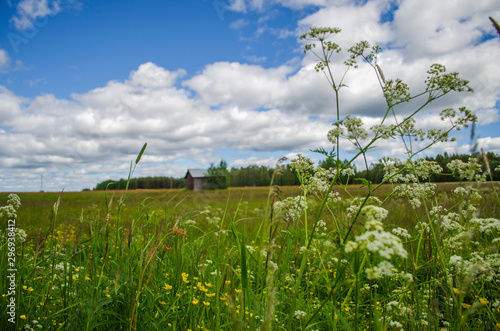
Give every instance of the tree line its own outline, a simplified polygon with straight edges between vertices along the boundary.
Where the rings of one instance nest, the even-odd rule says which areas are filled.
[[[166,189],[185,188],[185,179],[181,178],[165,177],[158,176],[156,177],[147,177],[131,178],[128,188],[133,190],[138,189]],[[121,179],[116,181],[114,180],[106,180],[102,182],[97,184],[94,190],[124,190],[126,187],[127,179]]]
[[[221,189],[229,187],[251,187],[277,185],[282,186],[295,186],[300,184],[296,175],[288,164],[279,165],[278,168],[254,165],[244,167],[228,169],[226,161],[222,160],[219,165],[211,164],[208,170],[207,189]],[[487,180],[500,181],[500,173],[494,171],[500,164],[500,155],[490,152],[483,154],[479,152],[470,154],[449,154],[445,152],[434,157],[425,157],[429,161],[434,161],[442,167],[443,171],[439,174],[434,174],[429,178],[433,182],[454,182],[460,180],[453,176],[446,164],[458,159],[467,163],[470,157],[475,157],[485,172]],[[132,178],[129,185],[129,189],[174,189],[185,188],[185,178],[158,177],[148,177]],[[358,171],[354,168],[355,176],[342,176],[341,180],[345,183],[359,183],[356,178],[367,179],[374,183],[380,183],[383,179],[385,173],[383,163],[371,164],[369,171],[364,170]],[[97,184],[94,190],[122,190],[126,188],[127,179],[121,179],[117,181],[107,180]],[[319,166],[327,169],[336,166],[332,157],[319,162]],[[488,169],[488,165],[491,170],[491,178]]]

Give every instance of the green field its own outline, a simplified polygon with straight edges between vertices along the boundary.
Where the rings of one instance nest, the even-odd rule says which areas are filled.
[[[164,190],[143,190],[129,191],[126,198],[122,212],[122,221],[129,221],[136,217],[143,217],[145,211],[155,212],[155,219],[160,220],[174,216],[192,215],[209,208],[221,211],[227,209],[232,212],[239,208],[241,215],[262,217],[268,206],[268,198],[278,200],[283,198],[300,194],[300,189],[296,187],[279,187],[277,192],[269,187],[249,187],[247,188],[232,188],[224,190],[194,192],[182,189]],[[116,217],[119,202],[125,191],[98,191],[66,192],[23,193],[17,193],[23,202],[19,209],[17,222],[20,227],[32,231],[52,224],[53,207],[60,196],[60,201],[57,219],[57,224],[74,224],[86,219],[92,219],[106,214],[109,204],[111,217]],[[486,217],[493,217],[500,215],[500,207],[494,198],[489,198],[495,188],[500,189],[500,183],[465,184],[455,183],[438,183],[436,192],[444,196],[459,186],[473,185],[486,194],[486,198],[481,201],[479,207],[482,215]],[[401,205],[401,201],[388,201],[386,205],[394,205],[390,214],[396,216],[389,220],[389,224],[410,226],[414,225],[406,214],[411,213],[411,208],[405,208],[405,204]],[[366,196],[367,188],[359,185],[348,185],[348,193],[354,196]],[[374,194],[381,198],[386,197],[391,190],[391,185],[387,184],[381,186]],[[9,193],[0,193],[0,206],[6,205]],[[338,189],[340,196],[344,198],[350,197],[344,190]],[[255,215],[256,210],[261,211]]]
[[[380,186],[366,204],[361,214],[353,218],[353,209],[369,192],[358,185],[335,187],[339,197],[326,204],[320,216],[322,198],[313,194],[304,195],[299,187],[259,188],[236,188],[214,191],[159,190],[102,192],[98,191],[51,193],[19,193],[21,204],[17,211],[16,226],[27,233],[26,241],[16,241],[15,324],[9,322],[8,291],[2,290],[0,329],[87,330],[349,330],[368,329],[391,330],[432,330],[493,329],[500,326],[499,242],[500,220],[492,221],[499,215],[498,184],[478,184],[441,184],[416,208],[412,208],[406,197],[389,196],[394,188],[390,185]],[[2,288],[8,289],[8,245],[4,235],[1,248]],[[294,209],[292,196],[305,198],[307,209]],[[478,226],[487,226],[492,231],[483,231],[474,225],[476,215],[485,221]],[[458,199],[453,192],[460,185],[469,193]],[[406,229],[408,233],[398,237],[390,233],[393,228]],[[8,205],[8,194],[1,193],[0,206]],[[289,205],[281,213],[277,206],[280,201]],[[476,205],[473,215],[463,208],[468,205]],[[7,231],[7,219],[4,215],[1,228]],[[439,216],[430,211],[433,206],[441,210]],[[380,207],[388,211],[386,216],[380,217]],[[474,191],[483,196],[473,200]],[[455,225],[445,228],[446,221]],[[467,229],[467,237],[459,235]]]

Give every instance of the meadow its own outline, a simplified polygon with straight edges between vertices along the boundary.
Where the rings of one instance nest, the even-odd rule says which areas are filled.
[[[407,330],[436,329],[492,329],[498,327],[500,298],[498,284],[498,263],[492,260],[498,253],[498,240],[493,247],[480,231],[459,246],[449,247],[444,244],[449,233],[440,226],[438,240],[420,225],[427,218],[425,208],[414,208],[404,199],[394,198],[381,205],[389,211],[377,231],[384,236],[374,251],[369,248],[348,250],[350,244],[342,239],[351,218],[349,206],[366,195],[368,188],[350,184],[338,191],[338,198],[332,201],[316,226],[310,220],[318,215],[321,199],[311,195],[299,218],[280,214],[274,204],[290,201],[302,193],[299,187],[235,188],[223,190],[195,192],[183,190],[39,193],[18,193],[22,203],[17,210],[16,226],[27,233],[16,244],[16,329],[83,330],[123,329],[136,330],[296,330],[403,329]],[[434,198],[443,209],[457,207],[454,192],[459,186],[482,194],[475,212],[489,218],[500,213],[496,192],[498,184],[447,184],[436,186]],[[8,289],[7,243],[2,241],[2,289]],[[7,321],[8,297],[4,290],[1,301],[2,313],[1,329],[14,327]],[[390,255],[391,267],[375,278],[372,269],[383,265],[382,251]],[[464,263],[475,256],[468,268],[475,270],[465,278],[457,263],[451,264],[459,255]],[[363,222],[352,231],[358,235],[369,232],[366,224],[374,221],[365,213]],[[394,190],[392,185],[382,185],[375,196],[380,202]],[[12,195],[0,194],[0,206],[12,205]],[[496,223],[486,237],[498,239],[500,227]],[[391,234],[401,230],[401,240]]]
[[[337,28],[312,28],[300,38],[307,41],[304,52],[317,56],[316,70],[324,74],[334,94],[337,119],[326,137],[333,147],[330,152],[321,147],[314,151],[325,156],[332,166],[327,169],[315,165],[312,160],[300,154],[289,163],[301,186],[218,190],[201,192],[175,191],[136,191],[24,194],[0,194],[0,215],[1,329],[96,330],[477,330],[500,330],[500,200],[498,183],[487,183],[485,178],[500,169],[491,169],[485,152],[464,160],[453,160],[446,165],[448,176],[455,176],[458,183],[434,184],[429,176],[444,174],[444,169],[435,162],[420,158],[424,151],[435,145],[454,141],[450,133],[476,123],[478,118],[466,107],[442,109],[439,128],[419,128],[416,116],[434,101],[449,93],[473,92],[468,82],[438,63],[430,66],[421,92],[416,92],[399,79],[386,79],[376,59],[382,48],[361,42],[350,48],[343,60],[344,70],[338,70],[339,61],[330,60],[342,52],[340,47],[329,40],[341,31]],[[349,115],[341,118],[341,92],[346,74],[362,64],[372,68],[387,105],[377,125],[367,128],[361,118]],[[379,164],[384,173],[380,185],[365,178],[354,178],[359,185],[346,185],[355,174],[352,164],[364,164],[367,173],[370,153],[377,144],[398,141],[406,159],[384,157]],[[146,148],[146,143],[130,167],[126,188]],[[279,177],[282,169],[278,164],[271,180]],[[344,153],[345,144],[352,144],[351,153]]]

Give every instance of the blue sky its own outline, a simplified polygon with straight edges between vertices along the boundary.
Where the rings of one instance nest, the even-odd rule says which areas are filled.
[[[35,20],[33,28],[18,31],[12,21],[17,12],[14,2],[2,2],[0,45],[11,54],[11,58],[23,63],[16,72],[10,72],[9,77],[2,77],[2,83],[25,96],[32,97],[45,93],[53,94],[59,98],[69,98],[72,93],[84,93],[96,87],[103,86],[110,80],[125,79],[133,68],[147,62],[152,62],[168,70],[185,69],[189,75],[194,75],[207,64],[222,61],[246,63],[258,62],[265,67],[278,66],[294,58],[299,50],[296,36],[292,34],[285,38],[278,38],[270,30],[274,28],[294,30],[297,20],[305,16],[310,10],[295,11],[284,9],[274,9],[265,15],[256,13],[241,14],[223,7],[229,3],[205,0],[169,1],[109,1],[84,1],[73,4],[66,1],[61,2],[61,12]],[[258,37],[254,36],[257,25],[268,30]],[[231,24],[239,28],[231,28]],[[258,24],[259,19],[264,21]]]
[[[311,26],[339,26],[343,31],[334,39],[345,49],[361,39],[384,47],[379,63],[387,77],[403,79],[416,91],[423,86],[425,72],[432,63],[441,63],[470,81],[476,93],[448,96],[431,107],[419,120],[421,128],[440,127],[438,112],[447,107],[467,106],[479,116],[476,141],[484,150],[500,153],[499,119],[500,91],[500,41],[487,17],[500,18],[500,3],[495,0],[468,1],[398,0],[197,0],[179,1],[1,0],[0,5],[0,191],[36,191],[40,189],[39,179],[43,176],[45,191],[80,190],[104,180],[126,177],[129,165],[146,141],[148,148],[136,176],[183,176],[188,168],[206,167],[222,158],[235,168],[252,164],[273,166],[280,157],[304,153],[317,160],[322,157],[308,152],[318,147],[330,148],[326,135],[334,118],[334,99],[325,79],[313,69],[314,57],[303,54],[299,36]],[[362,118],[367,129],[380,119],[383,101],[372,72],[367,67],[348,72],[348,87],[342,93],[342,116],[353,114]],[[470,151],[470,132],[456,133],[457,140],[428,149],[427,155],[439,153],[466,153]],[[369,158],[372,163],[382,156],[404,156],[400,141],[390,141],[379,146]],[[344,142],[343,154],[347,159],[355,150]],[[340,57],[333,62],[341,75]],[[402,108],[401,117],[410,110]]]

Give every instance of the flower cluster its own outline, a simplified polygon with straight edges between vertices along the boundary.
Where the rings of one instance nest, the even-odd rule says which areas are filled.
[[[363,127],[363,123],[361,119],[352,115],[348,115],[342,120],[332,123],[335,128],[329,131],[327,137],[330,142],[335,145],[338,144],[338,138],[343,137],[347,139],[357,147],[361,147],[360,141],[368,139],[368,133]]]
[[[296,319],[300,319],[305,318],[307,314],[303,311],[298,310],[294,312],[294,315]]]
[[[306,201],[303,196],[298,196],[294,197],[289,197],[284,199],[280,201],[275,202],[273,206],[274,210],[277,214],[281,214],[285,216],[287,220],[297,220],[302,214],[307,207]]]
[[[454,174],[460,179],[465,179],[469,181],[473,181],[474,180],[484,182],[485,180],[485,176],[482,172],[481,164],[478,164],[477,159],[470,157],[467,163],[466,163],[458,159],[451,161],[447,166],[452,172]]]
[[[0,207],[0,218],[6,217],[10,219],[15,218],[17,214],[17,210],[18,210],[21,204],[21,201],[18,195],[12,193],[8,195],[7,205],[5,206]]]
[[[362,208],[361,213],[366,219],[365,227],[366,231],[362,234],[355,237],[355,240],[346,242],[345,248],[345,252],[349,253],[355,250],[365,251],[384,259],[376,265],[365,269],[368,279],[377,279],[383,276],[392,276],[397,270],[389,260],[395,257],[406,259],[407,253],[403,246],[400,238],[391,233],[384,231],[383,225],[383,221],[386,217],[388,212],[383,208],[373,205],[369,205]]]

